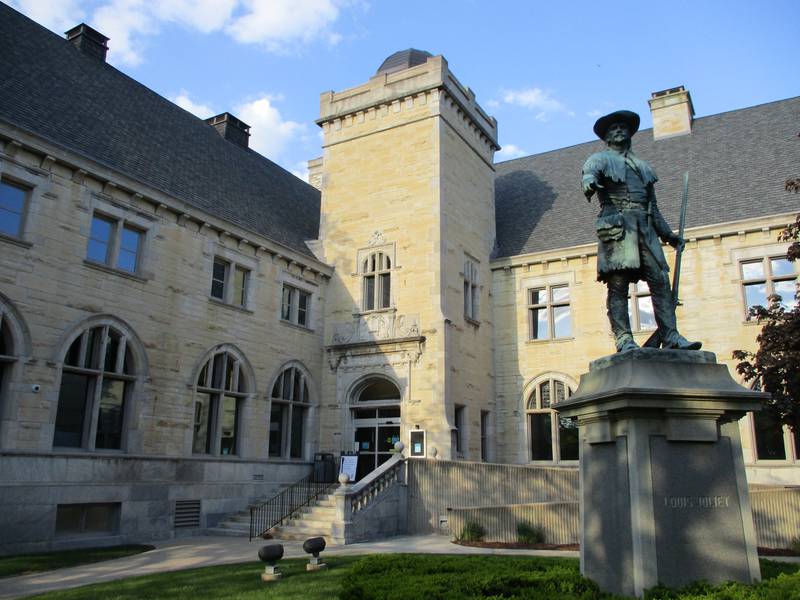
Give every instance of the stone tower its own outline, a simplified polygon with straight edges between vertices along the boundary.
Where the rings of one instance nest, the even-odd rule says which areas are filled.
[[[367,83],[344,91],[322,93],[319,124],[324,134],[322,162],[315,161],[315,178],[322,191],[320,237],[315,248],[322,259],[336,268],[326,297],[325,340],[328,363],[322,382],[321,449],[330,451],[373,448],[377,465],[387,458],[391,439],[402,439],[411,454],[475,460],[491,457],[494,400],[489,258],[495,241],[493,153],[497,148],[497,123],[477,105],[474,93],[455,78],[443,57],[412,49],[390,55]]]

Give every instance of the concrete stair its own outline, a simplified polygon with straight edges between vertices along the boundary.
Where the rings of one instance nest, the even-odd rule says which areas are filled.
[[[331,538],[331,526],[336,514],[335,504],[332,495],[327,494],[319,497],[315,503],[296,512],[290,520],[286,521],[284,525],[273,528],[270,532],[276,539],[293,540],[305,540],[311,537],[321,536],[325,538],[328,545],[334,544]]]
[[[296,540],[305,540],[310,537],[321,536],[325,537],[326,542],[330,544],[331,523],[335,517],[335,505],[331,494],[326,494],[319,497],[315,503],[297,510],[292,517],[281,526],[277,526],[268,532],[277,539]],[[231,515],[220,521],[216,527],[206,529],[209,535],[240,537],[249,537],[250,529],[250,508],[262,504],[258,502],[250,505],[244,510]]]

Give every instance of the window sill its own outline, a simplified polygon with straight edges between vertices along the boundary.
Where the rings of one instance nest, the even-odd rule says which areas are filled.
[[[97,270],[116,275],[142,283],[146,283],[148,279],[140,275],[112,267],[103,263],[99,263],[88,259],[84,259],[84,265]]]
[[[254,314],[254,311],[242,306],[237,305],[228,303],[211,296],[209,296],[208,299],[210,303],[215,304],[219,306],[224,307],[242,312],[250,315]]]
[[[296,329],[303,331],[307,333],[314,333],[314,329],[311,328],[304,325],[301,325],[284,319],[280,319],[279,322],[280,324],[291,328]]]
[[[466,323],[475,327],[478,328],[480,327],[480,321],[464,315],[464,319]]]
[[[525,342],[526,345],[538,345],[550,343],[555,343],[574,342],[576,338],[572,337],[567,337],[563,338],[543,339],[540,340],[538,339],[530,340],[530,339]]]
[[[31,248],[34,244],[31,242],[29,242],[17,237],[2,233],[0,233],[0,241],[27,249]]]
[[[386,308],[382,308],[351,313],[354,317],[369,316],[369,315],[387,313],[393,313],[397,312],[396,307],[390,307]]]

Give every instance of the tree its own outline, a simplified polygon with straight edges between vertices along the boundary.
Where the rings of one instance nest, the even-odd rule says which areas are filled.
[[[758,385],[760,389],[773,395],[765,403],[764,410],[771,412],[781,424],[787,425],[795,432],[800,426],[800,291],[795,290],[795,304],[789,310],[781,304],[781,297],[777,295],[769,296],[769,307],[757,306],[750,309],[750,315],[756,318],[763,326],[757,338],[758,348],[756,352],[737,350],[733,351],[733,358],[740,361],[735,370],[747,381]],[[794,223],[789,225],[778,236],[778,241],[793,241],[787,252],[788,261],[795,262],[800,256],[800,214]],[[800,185],[792,187],[789,183],[799,180],[791,180],[786,183],[786,190],[798,192]]]

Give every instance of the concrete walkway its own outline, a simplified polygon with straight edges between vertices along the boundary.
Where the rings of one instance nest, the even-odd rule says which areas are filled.
[[[50,591],[121,579],[136,576],[194,568],[258,560],[257,553],[260,546],[268,542],[256,540],[251,543],[245,538],[232,537],[200,536],[157,543],[155,550],[113,560],[34,574],[0,579],[0,600],[25,597]],[[342,555],[392,553],[467,554],[491,554],[578,557],[577,551],[514,550],[475,548],[452,544],[447,537],[438,535],[392,537],[383,541],[328,547],[322,555]],[[283,543],[285,550],[284,558],[308,557],[302,549],[302,542],[274,540]]]

